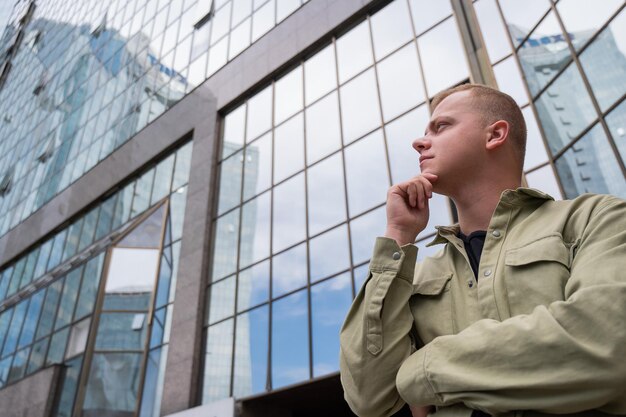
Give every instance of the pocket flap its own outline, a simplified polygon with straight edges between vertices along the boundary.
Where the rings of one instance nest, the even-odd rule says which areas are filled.
[[[434,278],[430,278],[419,282],[415,285],[414,289],[414,293],[424,295],[438,295],[442,293],[451,279],[454,274],[450,273],[445,275]]]
[[[536,240],[518,248],[508,250],[506,253],[505,264],[509,266],[517,266],[530,264],[535,262],[548,261],[553,261],[558,262],[569,268],[570,264],[570,252],[560,235],[550,235]]]

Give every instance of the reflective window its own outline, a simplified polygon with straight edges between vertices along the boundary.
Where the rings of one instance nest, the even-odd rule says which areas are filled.
[[[549,0],[531,0],[523,2],[516,0],[499,0],[500,5],[508,27],[515,45],[519,45],[523,40],[527,34],[531,31],[550,8]]]
[[[579,72],[575,65],[570,65],[558,79],[540,96],[536,102],[537,111],[550,147],[553,153],[557,152],[572,140],[597,117]]]
[[[339,78],[339,82],[343,83],[374,63],[373,62],[372,47],[371,45],[369,25],[368,21],[364,21],[339,38],[336,43]]]
[[[204,375],[202,395],[202,402],[207,403],[223,398],[230,396],[231,365],[233,342],[233,320],[231,319],[209,327],[207,333],[206,348],[204,364]]]
[[[270,252],[270,193],[267,192],[243,205],[242,210],[241,243],[239,264],[241,268],[245,267],[269,256]]]
[[[378,64],[378,74],[383,115],[385,122],[393,118],[424,101],[423,83],[420,74],[419,65],[417,57],[417,51],[414,43],[411,43]]]
[[[250,45],[251,27],[251,19],[247,19],[234,29],[232,31],[230,37],[230,42],[228,55],[228,59],[231,60],[244,50]]]
[[[557,9],[565,27],[570,37],[575,48],[580,49],[586,42],[591,35],[595,32],[624,4],[623,0],[605,0],[601,2],[593,3],[587,1],[575,0],[562,0],[557,3]]]
[[[237,316],[237,324],[234,365],[233,396],[238,398],[265,391],[267,384],[267,363],[269,340],[268,336],[269,326],[268,306],[263,306],[246,313]]]
[[[572,198],[584,193],[591,193],[612,194],[622,198],[626,198],[626,183],[623,179],[623,175],[601,126],[598,124],[578,141],[560,158],[555,162],[567,198]]]
[[[358,264],[367,260],[371,257],[376,237],[380,236],[384,233],[384,229],[386,222],[386,216],[385,207],[381,207],[351,221],[350,226],[353,263]]]
[[[223,216],[217,220],[215,239],[215,246],[213,258],[212,273],[212,279],[217,280],[236,271],[236,265],[238,241],[239,217],[239,208]]]
[[[306,244],[300,245],[274,256],[272,266],[272,299],[301,287],[305,286],[307,282],[307,261]]]
[[[273,27],[275,19],[274,15],[275,7],[275,0],[271,0],[267,2],[254,13],[252,20],[252,41],[255,41],[269,31]]]
[[[522,111],[526,123],[527,131],[527,141],[525,158],[524,163],[524,169],[526,170],[537,166],[547,161],[548,157],[543,140],[542,139],[536,119],[530,107],[526,107]]]
[[[341,154],[337,154],[315,165],[308,170],[308,177],[307,186],[308,196],[309,234],[314,235],[326,229],[343,221],[346,217],[345,194],[343,182],[343,166]]]
[[[421,33],[446,17],[452,14],[451,6],[449,1],[412,0],[409,0],[412,18],[415,29],[415,33],[419,35]]]
[[[350,260],[348,236],[348,229],[345,224],[328,232],[322,234],[310,240],[310,273],[312,282],[332,275],[350,267]]]
[[[227,159],[222,161],[220,181],[220,189],[218,213],[223,213],[240,203],[243,162],[244,158],[243,151],[239,151]]]
[[[610,24],[591,44],[580,56],[580,61],[600,107],[604,111],[626,93],[626,11],[622,11]]]
[[[291,71],[284,77],[276,81],[275,86],[275,99],[274,122],[277,125],[302,109],[303,105],[303,79],[302,66],[299,66]]]
[[[305,95],[307,106],[332,90],[336,89],[337,85],[336,66],[335,53],[334,46],[331,44],[306,61],[304,65]]]
[[[272,349],[272,383],[274,389],[306,379],[310,376],[309,369],[308,314],[306,289],[277,301],[273,304],[272,319],[272,333],[271,337]]]
[[[223,319],[234,315],[235,297],[235,276],[233,276],[212,284],[209,288],[210,295],[209,310],[209,314],[208,321],[210,325]]]
[[[256,95],[248,101],[246,136],[248,142],[270,129],[272,124],[272,87],[271,85]]]
[[[65,350],[69,334],[70,327],[66,327],[61,330],[54,333],[51,339],[50,346],[48,350],[45,366],[48,366],[52,364],[61,364],[64,358]]]
[[[453,19],[449,19],[418,38],[418,45],[429,97],[433,95],[445,88],[449,87],[469,77],[469,72],[466,55],[461,41],[456,23]]]
[[[270,132],[251,143],[246,147],[244,163],[244,192],[243,199],[246,200],[271,186],[272,166],[272,134]]]
[[[31,297],[28,310],[26,314],[19,341],[17,348],[19,349],[31,344],[34,338],[36,329],[45,295],[45,290],[40,290]]]
[[[73,270],[66,276],[55,323],[55,330],[59,329],[64,326],[70,323],[73,316],[75,303],[77,299],[81,278],[82,268],[80,267]]]
[[[272,213],[273,223],[272,236],[273,240],[272,247],[273,253],[280,251],[306,238],[306,215],[304,178],[303,174],[299,174],[274,188],[273,215]]]
[[[222,157],[226,157],[243,146],[245,129],[246,105],[244,104],[235,110],[229,113],[224,119],[223,144]]]
[[[621,155],[622,160],[626,162],[626,101],[624,101],[607,116],[606,121],[614,140]]]
[[[274,183],[277,183],[304,168],[304,122],[302,112],[287,121],[275,129],[274,136]]]
[[[36,334],[36,339],[47,335],[51,332],[56,314],[58,303],[60,297],[63,284],[63,280],[58,280],[50,285],[47,289],[46,296]]]
[[[347,192],[350,216],[354,216],[385,201],[387,190],[390,186],[385,158],[385,147],[381,130],[379,130],[346,148],[345,155],[346,163]]]
[[[338,335],[352,300],[351,277],[349,272],[323,282],[311,287],[311,305],[313,348],[313,376],[315,377],[337,371],[339,367],[338,359],[339,343]]]
[[[341,134],[339,118],[339,113],[338,96],[335,91],[306,109],[305,113],[306,125],[306,138],[307,164],[310,164],[340,148],[341,144]]]
[[[1,356],[5,356],[15,351],[23,322],[28,308],[29,299],[27,299],[22,301],[15,307],[14,312],[9,329],[5,338],[5,341]]]
[[[341,112],[344,144],[347,144],[362,136],[380,125],[380,111],[374,70],[370,69],[345,85],[340,88]]]
[[[269,296],[269,279],[270,275],[269,266],[269,261],[265,261],[244,270],[239,273],[238,281],[237,311],[243,311],[264,302],[268,300]]]
[[[429,121],[429,117],[427,106],[420,106],[390,123],[385,126],[385,130],[387,139],[392,179],[392,183],[396,183],[405,181],[419,174],[419,153],[412,148],[412,141],[423,136],[423,130]]]
[[[489,56],[491,62],[493,63],[498,61],[511,53],[511,49],[506,32],[506,28],[502,20],[495,0],[486,0],[473,3],[483,37]]]
[[[511,96],[519,106],[523,106],[528,102],[528,98],[522,78],[516,62],[513,57],[509,57],[500,63],[494,66],[493,68],[499,90]]]
[[[44,338],[34,344],[32,348],[26,373],[27,375],[37,371],[43,366],[50,339],[48,338]]]
[[[68,343],[66,355],[66,358],[70,358],[84,352],[87,342],[91,322],[90,319],[86,319],[80,322],[79,322],[72,326]]]
[[[371,17],[371,21],[372,35],[375,55],[377,60],[381,59],[385,56],[410,40],[413,36],[409,14],[409,12],[406,1],[393,1]]]

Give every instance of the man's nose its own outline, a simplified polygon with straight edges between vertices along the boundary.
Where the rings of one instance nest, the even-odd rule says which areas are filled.
[[[418,153],[420,153],[425,150],[430,148],[431,145],[430,140],[425,137],[420,137],[422,138],[418,138],[413,141],[412,146]]]

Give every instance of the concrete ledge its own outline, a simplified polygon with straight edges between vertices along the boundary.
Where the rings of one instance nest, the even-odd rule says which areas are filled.
[[[16,383],[8,386],[0,391],[0,409],[2,417],[48,417],[51,413],[62,369],[62,365],[55,365],[39,371]]]

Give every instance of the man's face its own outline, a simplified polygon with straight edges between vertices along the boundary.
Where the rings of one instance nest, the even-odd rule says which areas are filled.
[[[442,187],[448,188],[448,184],[452,184],[467,179],[471,172],[483,163],[485,149],[484,145],[488,131],[480,116],[472,107],[471,91],[461,91],[447,97],[437,106],[425,131],[425,136],[414,141],[413,146],[420,154],[420,168],[422,173],[432,173],[438,175],[437,188],[445,192]]]

